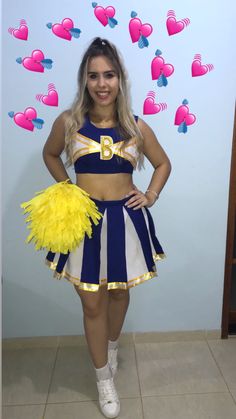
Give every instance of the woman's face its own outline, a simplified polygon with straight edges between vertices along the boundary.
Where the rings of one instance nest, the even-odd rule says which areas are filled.
[[[119,88],[119,82],[118,75],[109,59],[103,56],[99,56],[90,59],[88,64],[87,83],[87,88],[90,95],[94,102],[95,106],[101,107],[114,106],[118,94]]]

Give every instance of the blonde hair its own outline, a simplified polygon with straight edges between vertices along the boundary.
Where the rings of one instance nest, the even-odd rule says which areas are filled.
[[[93,101],[89,94],[87,87],[87,72],[89,60],[94,57],[103,56],[109,59],[118,75],[119,83],[119,90],[116,102],[116,115],[118,126],[118,131],[124,141],[124,146],[127,141],[134,137],[136,138],[137,147],[139,155],[138,164],[138,168],[141,168],[143,164],[143,139],[142,135],[131,110],[130,97],[127,80],[127,77],[125,68],[115,46],[107,40],[99,38],[95,38],[85,52],[80,65],[78,73],[78,91],[67,117],[65,127],[65,150],[67,157],[67,167],[73,163],[72,156],[72,138],[83,125],[84,123],[85,117],[93,105]]]

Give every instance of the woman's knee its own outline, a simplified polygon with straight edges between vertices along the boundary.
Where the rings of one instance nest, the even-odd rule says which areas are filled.
[[[90,292],[81,290],[76,287],[76,290],[80,297],[82,304],[84,315],[91,318],[95,318],[102,314],[106,308],[107,304],[107,298],[105,293],[103,292]]]

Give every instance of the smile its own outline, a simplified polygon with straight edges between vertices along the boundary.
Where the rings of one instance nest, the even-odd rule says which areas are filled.
[[[98,97],[102,99],[106,99],[109,95],[109,92],[98,92],[96,93]]]

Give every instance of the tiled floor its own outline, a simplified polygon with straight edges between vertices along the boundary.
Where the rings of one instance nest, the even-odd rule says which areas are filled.
[[[119,352],[119,370],[115,380],[121,401],[120,419],[236,419],[236,337],[225,340],[204,337],[200,334],[193,336],[192,340],[180,334],[165,341],[147,334],[144,336],[122,335]],[[83,340],[72,338],[66,340],[50,338],[40,345],[34,340],[26,345],[3,345],[3,419],[104,419],[98,408],[97,395],[94,372]]]

